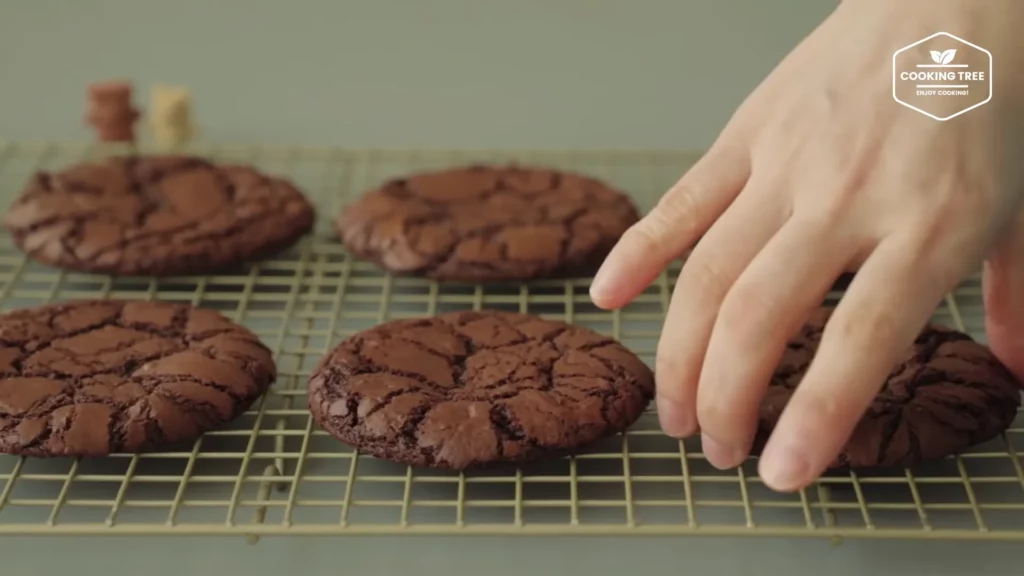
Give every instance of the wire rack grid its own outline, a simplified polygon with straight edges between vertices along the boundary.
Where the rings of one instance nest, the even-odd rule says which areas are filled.
[[[108,277],[59,271],[36,263],[14,248],[6,234],[0,241],[0,311],[77,298],[133,298],[181,301],[218,310],[255,331],[274,351],[280,375],[270,392],[240,419],[191,443],[157,453],[90,459],[41,459],[0,456],[0,534],[232,534],[249,536],[297,534],[572,534],[617,535],[691,534],[889,538],[1024,539],[1024,474],[1018,452],[1024,449],[1022,419],[1001,438],[963,454],[908,470],[874,475],[830,474],[797,495],[774,494],[759,481],[753,459],[733,471],[717,471],[703,459],[698,440],[681,442],[662,435],[650,410],[627,433],[599,442],[576,456],[528,464],[512,472],[443,472],[402,466],[357,454],[318,429],[306,411],[305,384],[313,365],[338,340],[386,320],[463,309],[493,308],[528,312],[577,323],[618,338],[650,364],[679,265],[673,266],[628,307],[611,313],[595,308],[587,296],[588,279],[509,285],[450,285],[383,274],[373,265],[350,258],[334,238],[329,220],[349,198],[385,178],[413,171],[478,161],[512,161],[575,170],[604,179],[631,193],[645,211],[699,155],[685,152],[420,152],[206,147],[189,150],[221,161],[242,161],[293,179],[318,206],[317,230],[294,247],[264,261],[212,276],[152,279]],[[9,203],[34,171],[123,150],[84,145],[0,143],[0,202]],[[934,318],[984,340],[980,286],[976,276],[948,296]]]

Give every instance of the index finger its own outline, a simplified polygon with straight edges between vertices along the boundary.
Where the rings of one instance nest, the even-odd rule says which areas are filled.
[[[595,304],[602,308],[611,309],[623,306],[649,285],[673,260],[681,255],[697,241],[734,200],[747,181],[750,172],[749,159],[735,145],[717,144],[710,149],[660,200],[645,217],[628,229],[607,257],[595,277],[589,293]]]
[[[832,462],[841,451],[902,353],[912,344],[948,289],[946,283],[915,246],[890,237],[880,244],[857,273],[844,297],[833,312],[825,328],[815,358],[784,410],[762,453],[759,464],[760,475],[767,486],[778,491],[796,491],[813,482]]]

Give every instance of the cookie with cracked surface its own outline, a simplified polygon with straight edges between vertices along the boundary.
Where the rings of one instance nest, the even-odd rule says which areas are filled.
[[[334,437],[366,454],[404,464],[453,469],[522,462],[571,452],[603,437],[625,430],[637,420],[652,398],[654,387],[652,370],[619,342],[584,328],[524,314],[488,311],[447,313],[432,318],[391,321],[352,336],[333,349],[317,366],[308,383],[309,408],[316,421]]]
[[[1011,426],[1021,402],[1021,385],[989,349],[966,334],[930,323],[902,355],[840,454],[830,469],[860,469],[906,467],[956,454],[996,437]],[[798,335],[791,339],[761,404],[758,435],[752,452],[760,452],[813,357],[832,308],[822,308],[813,313]]]
[[[148,156],[111,157],[101,161],[74,165],[57,171],[36,173],[4,216],[4,226],[12,235],[16,245],[41,263],[82,272],[135,276],[157,276],[213,273],[233,265],[260,258],[291,245],[313,228],[315,210],[303,194],[288,181],[264,174],[249,166],[219,165],[195,156]]]
[[[100,456],[151,451],[181,441],[190,440],[239,416],[270,386],[277,374],[271,353],[253,333],[212,310],[197,309],[184,304],[136,301],[97,300],[68,302],[24,309],[0,315],[0,453],[34,456]]]
[[[391,273],[428,277],[442,281],[491,282],[592,275],[620,237],[640,217],[630,198],[596,179],[577,174],[532,167],[472,165],[389,180],[344,208],[334,222],[343,244],[357,257],[374,262]]]

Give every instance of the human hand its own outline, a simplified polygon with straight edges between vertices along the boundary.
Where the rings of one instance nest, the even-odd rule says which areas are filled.
[[[1024,210],[1022,210],[1007,232],[990,254],[985,264],[982,277],[985,306],[987,338],[991,349],[1024,384]]]
[[[845,270],[858,272],[828,323],[817,354],[760,455],[759,472],[767,486],[785,492],[806,487],[833,461],[896,362],[896,356],[909,346],[945,295],[991,253],[1000,253],[986,274],[995,349],[1021,373],[1022,298],[1010,295],[1024,285],[1023,250],[1008,250],[1007,229],[1022,206],[1022,163],[1008,154],[1021,151],[1023,116],[1012,94],[1022,94],[1013,77],[1023,50],[1015,28],[1024,15],[1020,0],[977,2],[970,0],[846,0],[770,74],[741,106],[710,150],[617,245],[594,280],[590,295],[601,308],[618,308],[633,299],[674,259],[685,253],[699,238],[678,279],[656,353],[657,405],[661,426],[669,436],[682,437],[701,431],[705,457],[718,468],[736,467],[749,453],[756,429],[759,404],[788,341]],[[893,102],[890,63],[894,50],[940,30],[973,40],[993,52],[997,91],[989,104],[942,123]]]

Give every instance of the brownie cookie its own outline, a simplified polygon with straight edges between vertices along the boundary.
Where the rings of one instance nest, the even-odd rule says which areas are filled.
[[[309,384],[309,407],[315,420],[332,435],[366,454],[401,463],[441,468],[458,469],[502,463],[519,463],[545,456],[568,453],[598,439],[627,429],[642,413],[654,394],[653,372],[621,344],[587,329],[523,314],[489,311],[444,314],[433,318],[392,321],[353,336],[332,350],[313,372]]]
[[[638,211],[626,195],[590,177],[546,169],[511,166],[498,167],[474,165],[390,180],[348,205],[336,219],[336,228],[344,245],[357,257],[370,260],[392,273],[422,276],[444,281],[487,282],[592,275],[627,228],[638,220]]]
[[[218,166],[200,158],[185,156],[112,157],[101,162],[79,164],[54,172],[37,172],[4,217],[5,228],[12,234],[16,245],[43,263],[75,271],[122,275],[148,275],[155,276],[214,273],[227,266],[264,256],[293,244],[312,228],[315,214],[312,205],[290,182],[262,174],[252,167],[229,165]]]
[[[843,451],[830,467],[836,469],[860,469],[913,466],[921,462],[952,455],[998,436],[1012,424],[1021,401],[1021,387],[1014,377],[985,346],[974,341],[969,335],[937,325],[928,325],[901,358],[855,430]],[[822,308],[814,313],[798,335],[791,340],[761,405],[758,437],[755,441],[754,454],[759,453],[812,359],[832,308]]]
[[[189,440],[238,416],[264,393],[277,375],[270,351],[248,330],[233,323],[215,311],[192,308],[184,304],[99,300],[49,305],[0,314],[0,453],[36,456],[92,456],[149,451],[178,441]]]

